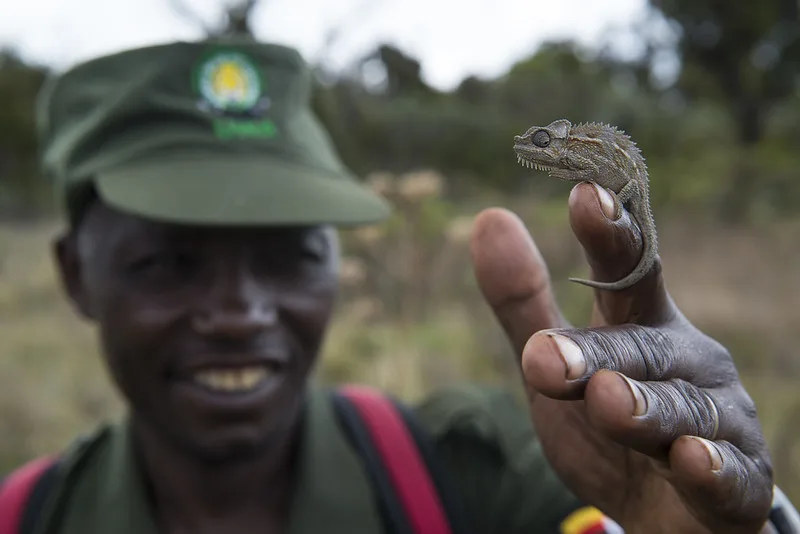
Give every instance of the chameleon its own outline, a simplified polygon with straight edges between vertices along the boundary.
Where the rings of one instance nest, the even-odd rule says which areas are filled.
[[[656,229],[649,198],[649,175],[643,155],[629,135],[615,126],[591,122],[574,125],[568,120],[559,118],[546,126],[532,126],[522,135],[514,136],[514,148],[518,162],[525,167],[548,172],[549,176],[572,182],[591,181],[614,193],[616,214],[621,214],[621,209],[624,205],[635,219],[641,231],[643,240],[643,251],[637,266],[626,276],[615,282],[604,282],[574,278],[568,280],[599,289],[616,291],[626,289],[639,281],[650,271],[656,260],[658,252]]]

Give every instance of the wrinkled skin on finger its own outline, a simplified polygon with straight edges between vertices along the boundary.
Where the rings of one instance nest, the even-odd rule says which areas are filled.
[[[742,386],[728,350],[693,326],[680,312],[667,291],[659,259],[646,278],[631,288],[616,292],[597,290],[590,326],[580,329],[567,324],[555,300],[547,266],[525,225],[509,211],[491,208],[481,213],[476,220],[470,245],[478,285],[519,357],[533,421],[547,457],[569,488],[582,500],[601,509],[625,528],[627,534],[640,532],[721,533],[760,533],[769,512],[773,482],[770,459],[753,403]],[[637,264],[642,246],[641,234],[626,211],[616,217],[611,193],[584,182],[574,188],[569,200],[570,222],[595,279],[609,282],[623,277]]]

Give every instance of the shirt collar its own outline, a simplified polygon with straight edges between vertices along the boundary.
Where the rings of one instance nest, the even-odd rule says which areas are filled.
[[[309,534],[323,531],[329,534],[378,533],[383,531],[380,515],[367,473],[337,422],[326,390],[313,386],[307,394],[307,407],[300,444],[297,478],[290,513],[289,534]],[[80,476],[69,498],[76,503],[85,502],[87,505],[74,507],[75,512],[69,515],[63,534],[84,534],[88,532],[113,532],[117,534],[159,534],[146,487],[134,453],[129,422],[125,420],[109,429],[107,445],[99,449],[98,455]]]

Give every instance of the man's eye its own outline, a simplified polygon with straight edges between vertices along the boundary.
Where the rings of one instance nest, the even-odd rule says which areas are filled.
[[[326,260],[330,249],[330,246],[327,240],[321,235],[315,235],[305,240],[305,241],[301,246],[301,254],[304,259],[310,259],[316,261],[322,261]]]
[[[133,273],[137,273],[158,270],[182,270],[190,265],[190,260],[186,255],[166,252],[161,253],[154,253],[141,256],[129,263],[128,270]]]
[[[303,259],[318,262],[324,261],[326,259],[326,255],[325,251],[323,247],[315,246],[305,246],[300,250],[300,254]]]

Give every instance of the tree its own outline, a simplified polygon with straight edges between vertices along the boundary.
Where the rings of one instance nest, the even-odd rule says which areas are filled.
[[[729,221],[739,220],[746,214],[754,193],[756,171],[752,156],[754,147],[764,136],[768,117],[772,107],[800,89],[800,26],[798,0],[760,0],[756,2],[729,0],[648,0],[651,4],[680,29],[678,49],[683,64],[677,87],[691,97],[710,96],[719,100],[727,107],[735,121],[737,142],[742,146],[740,159],[734,162],[733,179],[728,195],[721,199],[722,213]]]
[[[169,0],[170,6],[176,14],[196,25],[202,29],[206,36],[210,37],[223,35],[254,36],[251,22],[254,11],[260,0],[238,0],[226,6],[220,20],[215,23],[211,24],[204,20],[192,9],[185,4],[184,0]]]
[[[394,46],[387,44],[381,44],[374,52],[368,55],[361,61],[362,65],[376,60],[380,62],[386,77],[385,95],[389,97],[414,95],[419,96],[425,96],[433,94],[433,90],[426,84],[422,77],[422,68],[420,62],[415,58],[405,53]]]
[[[0,211],[4,215],[20,216],[29,214],[39,206],[42,186],[37,180],[38,170],[36,163],[37,144],[35,118],[33,112],[36,96],[49,72],[44,68],[27,64],[12,50],[0,50]]]
[[[655,7],[680,28],[681,34],[677,48],[684,65],[678,84],[686,93],[693,96],[710,95],[722,98],[736,119],[738,138],[742,144],[754,144],[763,137],[766,117],[772,105],[788,96],[797,89],[797,74],[800,68],[800,26],[797,0],[761,0],[757,2],[742,2],[726,0],[650,0],[650,4]]]

